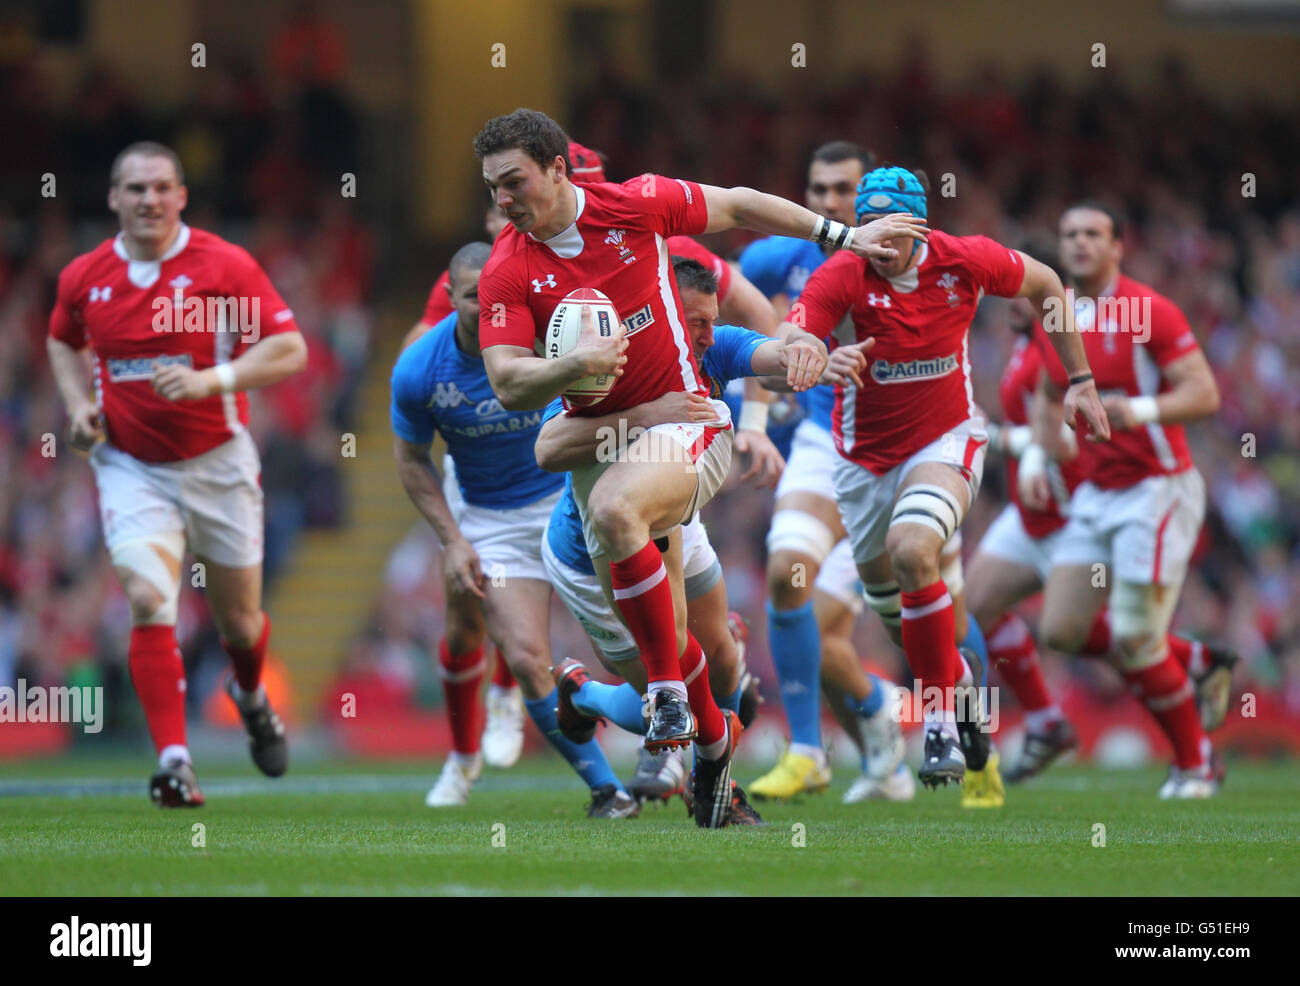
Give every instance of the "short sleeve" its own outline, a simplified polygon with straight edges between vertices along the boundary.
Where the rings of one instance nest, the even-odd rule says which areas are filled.
[[[1015,297],[1023,285],[1025,273],[1023,258],[1017,251],[1005,247],[990,238],[982,236],[963,237],[967,263],[977,283],[986,294],[1001,297]]]
[[[421,385],[423,375],[420,371],[423,360],[420,354],[427,353],[429,347],[419,344],[428,339],[427,335],[402,353],[394,367],[391,379],[390,419],[393,432],[400,439],[416,446],[431,444],[436,430],[436,421],[428,406],[428,396]]]
[[[742,253],[740,259],[740,272],[761,291],[764,296],[770,298],[786,291],[785,279],[786,273],[772,249],[774,239],[768,238],[751,243]]]
[[[714,344],[705,354],[706,371],[712,377],[728,381],[753,375],[752,360],[755,350],[770,338],[754,331],[735,326],[723,325],[714,327]]]
[[[55,302],[49,318],[48,335],[78,351],[86,346],[85,329],[81,311],[74,298],[78,281],[69,265],[59,275]]]
[[[640,196],[640,212],[646,217],[647,227],[665,237],[680,235],[694,236],[703,233],[707,226],[708,212],[702,189],[698,183],[651,174],[644,174],[625,183],[623,188],[631,194]]]
[[[1154,295],[1151,299],[1151,333],[1147,345],[1159,367],[1164,367],[1189,353],[1199,350],[1199,345],[1184,315],[1176,305],[1164,297]],[[1139,300],[1131,298],[1130,305]]]
[[[553,418],[565,413],[563,402],[557,397],[548,404],[543,411],[541,422],[543,425]]]
[[[238,288],[236,293],[243,297],[258,299],[260,315],[259,338],[298,330],[292,309],[286,304],[261,267],[249,253],[241,248],[233,247],[231,257],[229,275]]]
[[[502,264],[492,265],[489,260],[489,267],[484,270],[480,278],[478,290],[480,305],[480,341],[483,349],[496,345],[510,345],[532,350],[537,336],[537,329],[532,311],[527,302],[523,281],[510,276],[509,268]]]
[[[452,312],[453,306],[450,299],[449,288],[449,271],[444,271],[434,284],[426,302],[421,321],[430,326],[435,325]]]
[[[853,254],[838,253],[812,273],[802,293],[792,307],[787,320],[823,340],[828,339],[852,306],[854,298],[854,288],[861,270],[860,263]]]

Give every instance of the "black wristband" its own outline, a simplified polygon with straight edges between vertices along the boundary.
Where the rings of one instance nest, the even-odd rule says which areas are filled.
[[[1090,372],[1083,372],[1069,377],[1069,384],[1074,385],[1089,381],[1093,379],[1093,374]]]

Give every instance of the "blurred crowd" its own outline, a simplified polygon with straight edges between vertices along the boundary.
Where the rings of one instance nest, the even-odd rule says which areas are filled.
[[[19,58],[0,64],[5,100],[0,103],[0,127],[18,134],[0,163],[0,381],[0,652],[0,685],[24,677],[30,684],[105,684],[109,694],[109,731],[137,713],[125,672],[130,615],[103,547],[92,474],[83,457],[66,445],[63,412],[45,353],[45,334],[59,272],[71,259],[117,233],[117,219],[106,208],[109,164],[121,148],[138,139],[161,140],[180,152],[190,197],[183,220],[249,248],[292,309],[309,344],[309,368],[285,382],[250,395],[252,431],[262,455],[266,506],[266,577],[274,582],[304,528],[338,526],[346,521],[343,483],[339,474],[338,436],[352,427],[357,386],[369,358],[376,245],[373,233],[340,195],[340,162],[357,152],[357,116],[335,84],[347,49],[326,23],[287,22],[264,65],[210,66],[194,98],[159,117],[103,66],[88,69],[67,103],[56,104],[35,60]],[[178,632],[196,701],[209,690],[214,675],[228,664],[199,593],[184,581]],[[35,174],[55,176],[54,196],[43,197]]]
[[[931,224],[955,234],[985,234],[1053,260],[1056,219],[1067,205],[1082,198],[1099,198],[1127,216],[1124,270],[1172,298],[1186,314],[1214,368],[1224,401],[1217,417],[1188,428],[1195,458],[1211,493],[1206,526],[1175,623],[1179,632],[1232,646],[1244,657],[1238,688],[1266,690],[1300,717],[1300,190],[1294,166],[1300,141],[1300,113],[1257,105],[1219,103],[1172,59],[1162,64],[1159,84],[1136,92],[1112,69],[1086,89],[1070,91],[1045,69],[1016,84],[992,66],[950,89],[935,83],[923,46],[905,50],[900,73],[868,72],[828,92],[797,88],[765,97],[762,80],[738,78],[712,82],[681,78],[647,91],[623,81],[613,67],[574,100],[566,125],[572,137],[601,152],[611,181],[651,171],[722,185],[749,185],[802,202],[808,153],[826,139],[851,139],[875,150],[882,160],[926,169],[934,187],[930,202]],[[419,524],[395,555],[370,634],[350,660],[353,671],[365,664],[399,696],[437,689],[426,666],[440,634],[442,594],[430,535]],[[734,479],[704,517],[726,572],[730,601],[750,622],[750,665],[774,687],[764,635],[764,546],[771,496],[735,488]],[[997,383],[1014,340],[1008,303],[992,299],[983,306],[973,331],[972,354],[980,403],[998,415]],[[968,556],[1005,500],[1001,465],[990,457],[982,494],[964,529]],[[1100,695],[1118,692],[1118,679],[1094,665],[1050,659],[1049,674],[1064,690],[1080,686]],[[906,674],[899,655],[875,619],[862,619],[857,630],[858,653],[895,674]],[[552,636],[556,652],[595,662],[570,618],[558,609]],[[733,259],[751,236],[739,233],[705,239],[718,252]]]

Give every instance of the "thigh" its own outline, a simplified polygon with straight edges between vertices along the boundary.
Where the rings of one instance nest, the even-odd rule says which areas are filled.
[[[184,534],[185,524],[179,501],[179,488],[171,471],[149,466],[103,441],[92,449],[89,458],[95,478],[106,546],[111,554],[116,546],[134,541],[149,540],[157,535]]]
[[[213,614],[225,634],[230,635],[234,621],[241,617],[251,618],[260,612],[262,591],[262,566],[258,564],[240,567],[227,566],[196,555],[204,566],[208,599]]]
[[[533,579],[513,579],[500,586],[487,582],[483,606],[489,636],[511,663],[521,655],[529,655],[550,665],[549,627],[551,588],[550,583]]]
[[[263,495],[260,483],[260,463],[255,446],[248,433],[242,433],[223,445],[178,467],[180,502],[190,547],[194,554],[221,565],[238,568],[260,565],[263,555],[264,512]]]
[[[982,629],[991,630],[998,620],[1020,602],[1038,592],[1044,586],[1037,570],[1024,564],[985,552],[982,544],[970,565],[966,594],[966,601],[970,612]]]
[[[1055,566],[1050,572],[1044,591],[1042,622],[1042,635],[1050,646],[1068,653],[1077,653],[1086,641],[1093,622],[1106,604],[1108,591],[1104,584],[1099,585],[1093,566],[1068,564]]]

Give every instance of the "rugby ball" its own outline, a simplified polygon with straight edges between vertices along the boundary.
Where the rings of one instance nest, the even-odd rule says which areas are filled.
[[[597,332],[603,336],[611,336],[617,331],[620,321],[617,311],[608,297],[598,290],[583,288],[570,292],[556,307],[548,323],[544,354],[547,359],[561,358],[577,345],[581,331],[582,307],[590,306]],[[611,373],[584,377],[573,384],[562,394],[569,403],[576,406],[591,406],[603,399],[615,384],[617,376]]]

